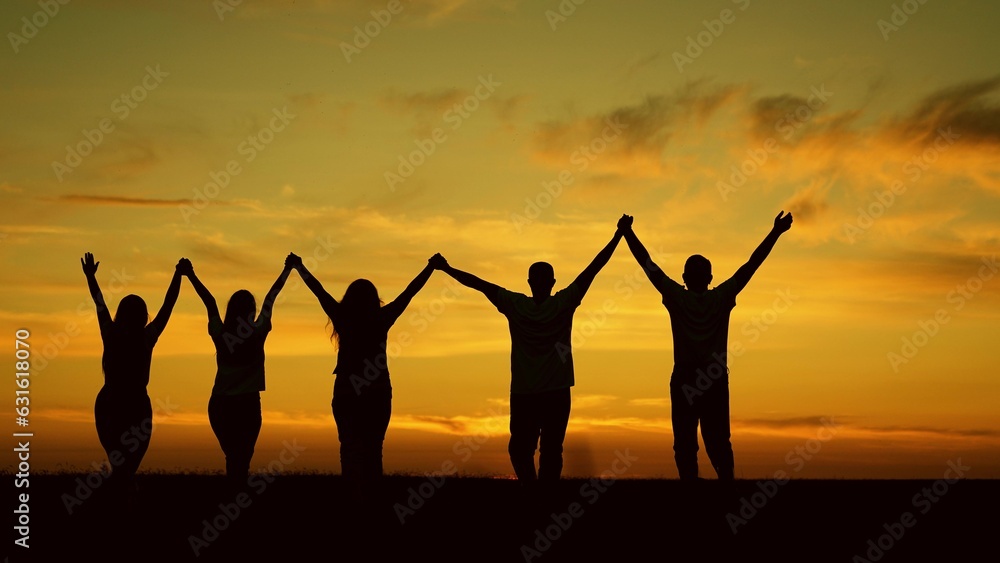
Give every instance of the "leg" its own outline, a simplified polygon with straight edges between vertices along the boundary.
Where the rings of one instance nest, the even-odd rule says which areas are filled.
[[[212,395],[209,402],[208,412],[211,427],[217,439],[224,454],[227,478],[231,481],[234,476],[234,472],[236,468],[235,461],[236,450],[234,436],[234,424],[233,420],[234,414],[229,397],[221,395]]]
[[[340,457],[343,477],[348,481],[357,481],[363,473],[363,436],[361,436],[358,421],[358,396],[350,386],[340,387],[335,385],[332,406],[333,414],[336,422],[340,444]]]
[[[245,484],[249,476],[250,465],[261,427],[262,422],[260,400],[260,394],[258,392],[238,395],[231,398],[233,404],[232,415],[232,455],[227,454],[227,472],[233,484],[238,487]]]
[[[119,405],[123,416],[121,423],[120,433],[118,437],[120,450],[124,456],[124,461],[119,468],[122,478],[122,485],[132,488],[135,475],[148,449],[152,430],[152,413],[151,404],[148,394],[131,398]]]
[[[383,444],[391,416],[391,389],[380,390],[373,389],[364,391],[364,402],[365,407],[363,432],[364,436],[363,454],[364,458],[364,480],[363,485],[368,493],[375,487],[383,475]]]
[[[720,480],[734,480],[734,457],[731,440],[728,381],[720,379],[708,390],[703,398],[703,411],[701,421],[702,435],[709,458]]]
[[[510,429],[511,435],[508,447],[508,451],[514,471],[520,482],[525,485],[529,485],[536,480],[536,473],[534,459],[534,455],[541,432],[535,397],[531,395],[518,394],[512,393],[510,397]]]
[[[370,477],[380,477],[383,473],[382,450],[385,437],[391,416],[391,390],[371,390],[365,392],[364,400],[365,410],[364,416],[365,454],[365,473]]]
[[[95,404],[95,422],[99,440],[109,459],[109,465],[113,452],[117,451],[120,445],[119,439],[120,433],[116,424],[115,413],[117,409],[110,392],[106,388],[102,388],[97,397]]]
[[[670,383],[671,411],[672,426],[674,437],[674,455],[679,474],[680,480],[692,480],[698,478],[698,464],[697,453],[699,449],[697,435],[698,418],[696,402],[697,398],[693,397],[691,401],[686,397],[683,388],[683,383],[679,380],[672,378]]]
[[[538,476],[540,481],[557,481],[560,477],[563,464],[562,451],[571,408],[571,397],[570,388],[547,393],[541,406],[543,410],[541,414],[542,420]]]

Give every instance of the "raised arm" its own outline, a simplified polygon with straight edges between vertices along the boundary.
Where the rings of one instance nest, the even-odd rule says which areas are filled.
[[[637,237],[632,228],[633,216],[624,215],[619,221],[619,230],[622,231],[627,244],[634,257],[641,267],[655,288],[661,288],[664,280],[669,279],[659,266],[653,261],[648,251]]]
[[[499,306],[498,302],[498,298],[501,287],[494,284],[483,280],[469,273],[451,267],[443,257],[437,255],[431,260],[434,267],[446,273],[463,285],[472,289],[479,291],[485,295],[495,306]]]
[[[175,268],[174,272],[162,305],[156,316],[151,322],[149,326],[154,330],[157,335],[161,334],[165,328],[177,299],[179,294],[182,274],[181,273],[185,267],[182,262],[186,259],[182,259]]]
[[[189,279],[196,292],[203,302],[206,308],[209,320],[217,319],[221,319],[217,303],[214,297],[207,288],[196,275],[193,269],[193,266],[190,261],[182,258],[180,266],[181,274]]]
[[[739,293],[745,286],[770,253],[781,234],[789,230],[792,223],[792,217],[791,213],[786,214],[782,211],[775,217],[772,229],[752,254],[749,260],[730,278],[734,285],[734,294]]]
[[[81,266],[86,277],[91,295],[95,303],[98,317],[99,325],[103,327],[109,325],[112,321],[111,316],[104,299],[103,294],[96,279],[96,272],[100,262],[95,262],[93,254],[87,251],[84,258],[81,258]]]
[[[265,297],[260,313],[257,320],[258,324],[263,320],[271,318],[274,303],[278,295],[284,286],[294,264],[300,262],[294,258],[293,259],[291,254],[286,258],[284,267],[274,283]]]
[[[593,260],[578,276],[574,282],[577,286],[580,292],[581,297],[585,294],[596,276],[607,263],[610,259],[614,252],[623,235],[622,229],[618,228],[610,242],[601,250]]]
[[[441,255],[438,254],[428,260],[427,264],[409,284],[399,296],[390,303],[386,305],[386,312],[394,319],[399,317],[409,304],[412,299],[424,286],[429,279],[435,269],[435,264],[440,262],[435,259]]]
[[[317,298],[321,306],[329,317],[332,318],[336,315],[339,304],[323,287],[321,283],[312,275],[304,265],[300,257],[292,253],[285,261],[294,269],[298,271],[304,282]]]

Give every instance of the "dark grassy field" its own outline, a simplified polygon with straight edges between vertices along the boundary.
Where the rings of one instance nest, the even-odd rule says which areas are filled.
[[[10,560],[201,561],[513,561],[726,561],[751,557],[755,561],[996,561],[1000,481],[962,480],[949,484],[943,481],[792,481],[787,483],[738,481],[735,491],[708,480],[693,487],[669,480],[565,480],[542,498],[525,496],[515,481],[453,477],[433,484],[427,477],[386,477],[380,499],[353,503],[339,476],[311,475],[255,476],[244,498],[228,493],[220,476],[142,474],[139,495],[130,510],[123,509],[100,487],[80,503],[82,475],[34,475],[30,485],[30,549],[8,543]],[[18,507],[11,477],[9,493],[11,512]]]

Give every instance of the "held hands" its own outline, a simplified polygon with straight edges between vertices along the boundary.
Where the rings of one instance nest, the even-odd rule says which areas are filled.
[[[773,231],[779,234],[782,234],[790,229],[793,221],[792,214],[782,211],[775,217],[774,222]]]
[[[291,252],[286,258],[285,263],[285,267],[292,269],[299,269],[302,265],[302,259],[298,256]]]
[[[186,258],[181,258],[175,268],[176,272],[183,276],[186,276],[190,277],[194,274],[193,270],[193,266],[190,260]]]
[[[87,276],[96,274],[99,264],[99,262],[95,262],[93,254],[87,251],[84,258],[81,258],[81,264],[83,271]]]
[[[439,253],[437,253],[428,260],[429,265],[436,270],[442,270],[448,266],[447,260]]]
[[[623,214],[617,223],[617,227],[618,231],[623,233],[631,230],[634,217],[629,215]]]

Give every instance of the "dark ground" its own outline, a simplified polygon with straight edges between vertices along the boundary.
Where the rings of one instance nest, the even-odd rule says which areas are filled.
[[[746,558],[756,561],[996,561],[1000,480],[962,480],[949,485],[942,481],[792,481],[781,486],[773,482],[737,481],[735,493],[710,480],[692,487],[672,480],[564,481],[542,500],[528,498],[513,480],[450,478],[435,485],[427,477],[386,477],[381,502],[353,503],[338,476],[309,475],[255,476],[239,511],[221,476],[141,474],[140,491],[130,511],[113,501],[107,486],[66,510],[85,475],[33,475],[30,485],[30,549],[8,543],[9,560],[210,561],[324,560],[329,561],[535,561],[729,561]],[[11,512],[17,508],[13,476],[7,475]],[[751,513],[740,497],[758,505]]]

